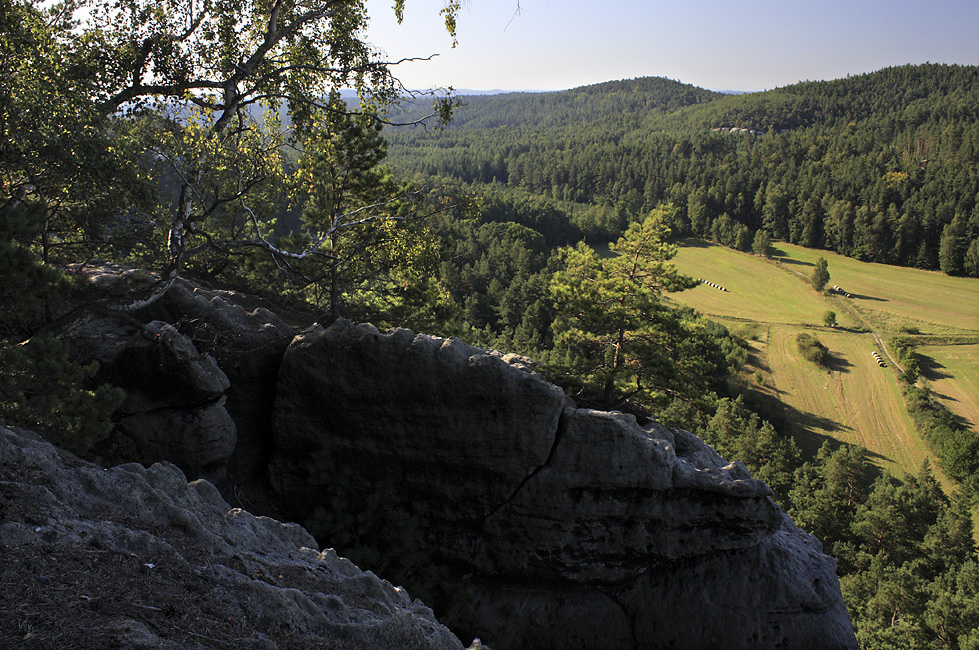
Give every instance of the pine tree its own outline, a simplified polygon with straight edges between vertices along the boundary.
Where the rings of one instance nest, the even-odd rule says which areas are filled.
[[[584,244],[561,250],[565,268],[553,276],[550,292],[558,314],[553,326],[557,354],[573,360],[566,370],[579,379],[583,394],[590,394],[606,407],[614,407],[634,396],[651,398],[657,390],[667,388],[663,379],[682,357],[677,348],[685,338],[682,324],[673,312],[660,303],[662,292],[676,291],[697,286],[694,280],[680,274],[669,261],[676,255],[676,247],[665,242],[669,232],[663,224],[665,211],[673,208],[658,208],[641,223],[633,223],[622,238],[610,246],[611,257],[603,259],[592,249]]]

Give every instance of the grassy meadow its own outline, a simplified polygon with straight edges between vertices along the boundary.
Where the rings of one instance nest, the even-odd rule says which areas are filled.
[[[824,251],[815,251],[782,243],[775,244],[775,259],[769,260],[698,240],[684,240],[674,261],[681,272],[728,288],[727,293],[704,284],[669,297],[679,303],[689,305],[730,326],[751,341],[753,353],[747,379],[760,392],[778,398],[793,424],[796,440],[805,453],[813,453],[828,438],[866,447],[875,465],[895,473],[917,473],[925,460],[929,460],[942,480],[931,450],[918,434],[904,406],[896,367],[879,368],[871,353],[878,349],[873,333],[885,339],[909,330],[919,332],[929,343],[969,340],[979,344],[979,280],[949,277],[938,273],[861,262]],[[979,418],[979,345],[931,345],[920,350],[931,360],[922,376],[953,410],[976,427]],[[804,359],[796,347],[795,336],[804,331],[814,335],[830,349],[831,358],[826,369]],[[807,281],[819,256],[827,259],[831,285],[838,284],[854,297],[816,293]],[[822,315],[831,310],[836,313],[838,328],[824,327]]]
[[[885,332],[903,327],[915,327],[923,334],[955,334],[979,336],[979,279],[951,277],[936,271],[930,271],[863,262],[831,252],[814,250],[780,242],[774,247],[783,266],[791,267],[809,277],[818,258],[826,259],[831,276],[830,285],[838,285],[855,297],[849,301],[868,325]]]
[[[965,420],[970,428],[979,432],[979,345],[958,345],[954,346],[928,346],[919,348],[918,352],[925,357],[922,367],[922,376],[929,381],[935,395],[954,413]]]

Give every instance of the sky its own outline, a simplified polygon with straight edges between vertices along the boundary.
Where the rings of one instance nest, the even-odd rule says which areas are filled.
[[[395,73],[409,89],[448,87],[472,90],[559,90],[612,80],[649,76],[665,77],[716,91],[756,91],[789,85],[800,81],[835,79],[909,63],[950,63],[979,66],[979,0],[820,0],[752,0],[746,1],[684,0],[466,0],[458,18],[458,45],[454,48],[439,14],[445,0],[407,0],[403,24],[397,25],[390,0],[366,0],[372,24],[367,39],[391,59],[439,55],[430,61],[399,64]]]

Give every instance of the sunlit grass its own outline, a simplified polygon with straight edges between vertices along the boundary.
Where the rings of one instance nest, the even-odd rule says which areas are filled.
[[[918,434],[906,410],[895,367],[880,368],[870,353],[876,348],[871,330],[886,338],[913,330],[927,337],[963,338],[979,337],[979,280],[949,277],[939,273],[862,262],[831,253],[776,242],[774,259],[769,260],[699,240],[684,240],[674,261],[681,272],[726,288],[726,292],[706,285],[668,296],[675,302],[693,307],[752,339],[760,368],[752,368],[748,379],[783,403],[793,422],[795,437],[805,452],[812,454],[827,437],[868,448],[875,465],[892,472],[917,474],[926,459],[937,468],[934,455]],[[944,368],[944,375],[933,382],[935,390],[948,398],[948,406],[974,423],[979,417],[979,346],[958,345],[921,348]],[[804,330],[813,333],[832,351],[830,369],[820,368],[802,358],[795,345],[795,335]],[[815,292],[808,281],[818,257],[826,258],[831,276],[830,286],[839,285],[853,297]],[[828,311],[835,311],[839,328],[823,327],[823,316]]]

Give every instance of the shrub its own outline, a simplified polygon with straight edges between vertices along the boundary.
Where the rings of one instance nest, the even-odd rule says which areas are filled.
[[[810,278],[812,285],[816,291],[822,291],[830,279],[830,275],[828,271],[828,265],[825,259],[820,257],[817,261],[815,268]]]
[[[962,425],[952,412],[933,399],[928,389],[910,385],[904,389],[907,408],[919,431],[928,442],[938,457],[942,469],[955,480],[966,481],[979,471],[979,436]]]
[[[0,344],[0,415],[7,423],[43,431],[53,431],[65,436],[63,444],[75,451],[85,451],[104,438],[112,429],[111,415],[126,397],[121,389],[106,385],[91,389],[86,386],[97,372],[97,362],[83,366],[69,359],[67,343],[50,337],[38,336],[21,345]]]
[[[828,358],[829,352],[828,348],[815,337],[807,333],[799,333],[796,338],[798,348],[801,354],[809,361],[818,365],[825,365]]]

